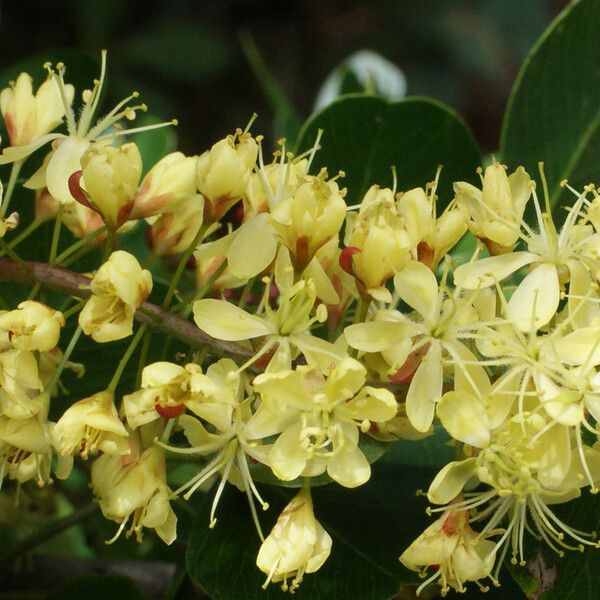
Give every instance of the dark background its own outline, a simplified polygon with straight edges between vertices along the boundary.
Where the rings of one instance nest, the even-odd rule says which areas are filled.
[[[378,52],[402,68],[408,80],[408,95],[429,95],[454,107],[469,123],[483,151],[492,152],[497,148],[502,115],[511,87],[528,50],[558,12],[569,2],[565,0],[381,0],[359,1],[295,0],[169,0],[64,0],[60,1],[8,0],[1,2],[0,32],[1,36],[0,70],[32,55],[69,47],[95,52],[104,47],[109,50],[109,85],[105,108],[137,88],[154,113],[166,119],[176,117],[181,121],[178,131],[181,150],[196,154],[238,126],[244,127],[253,111],[260,113],[255,130],[270,134],[274,112],[240,47],[239,34],[249,32],[276,80],[303,120],[311,113],[315,95],[327,75],[350,53],[367,47]]]

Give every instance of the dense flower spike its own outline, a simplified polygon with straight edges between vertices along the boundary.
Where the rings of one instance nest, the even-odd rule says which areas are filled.
[[[23,297],[2,293],[0,316],[0,482],[19,493],[65,478],[91,458],[92,491],[104,516],[120,525],[112,541],[124,531],[140,540],[145,527],[169,544],[176,539],[176,517],[170,501],[180,494],[184,500],[214,485],[206,525],[217,528],[218,505],[229,483],[245,493],[261,545],[256,563],[267,579],[293,593],[305,575],[318,571],[332,551],[332,539],[316,520],[310,488],[327,482],[351,489],[365,484],[385,444],[404,437],[419,453],[419,440],[429,436],[449,437],[455,458],[441,468],[428,487],[429,514],[438,516],[401,554],[400,561],[425,579],[416,594],[435,581],[443,593],[498,584],[503,562],[524,565],[531,544],[543,543],[559,554],[599,545],[596,532],[575,530],[554,507],[600,489],[600,191],[590,184],[574,193],[563,224],[556,224],[542,166],[543,208],[533,181],[523,167],[509,169],[495,160],[480,173],[481,187],[454,181],[454,197],[438,197],[440,166],[433,181],[397,193],[395,169],[391,189],[373,183],[356,206],[347,206],[342,172],[330,178],[327,168],[313,168],[322,133],[309,151],[293,157],[281,139],[270,163],[265,164],[262,136],[239,129],[196,157],[172,152],[142,172],[141,145],[120,142],[122,119],[132,119],[145,105],[131,105],[135,92],[94,125],[105,74],[103,53],[100,79],[82,93],[81,112],[71,108],[75,90],[64,82],[65,66],[58,63],[34,96],[30,77],[23,73],[0,96],[9,139],[0,163],[15,163],[6,189],[8,202],[25,158],[51,140],[52,149],[24,186],[36,190],[34,222],[22,223],[18,213],[0,219],[0,268],[7,280],[30,285]],[[256,506],[270,508],[257,481],[299,488],[265,538]],[[53,220],[48,264],[30,263],[18,256],[24,239],[43,222]],[[83,376],[77,352],[96,375],[93,387],[69,391],[75,376],[63,377],[65,368]],[[88,345],[121,340],[132,334],[134,317],[143,323],[131,340],[103,347],[97,359]],[[166,287],[159,306],[148,301],[154,278]],[[538,226],[525,221],[530,199]],[[117,365],[106,362],[111,350],[122,353]],[[64,228],[79,238],[66,248]],[[68,134],[51,132],[64,118]],[[91,272],[91,280],[67,269]],[[106,368],[111,381],[97,383]]]

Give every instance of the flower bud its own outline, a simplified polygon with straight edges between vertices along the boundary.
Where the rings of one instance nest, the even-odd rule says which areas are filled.
[[[50,77],[40,86],[34,97],[32,86],[32,77],[26,73],[21,73],[15,82],[11,82],[10,86],[0,91],[0,110],[4,119],[11,146],[18,146],[27,145],[48,133],[60,124],[65,113],[63,100],[60,94],[59,87],[54,79]],[[73,98],[74,90],[73,85],[65,85],[66,101],[70,104]]]
[[[131,334],[134,312],[147,298],[152,288],[152,278],[150,272],[142,269],[135,257],[124,251],[117,251],[112,253],[108,261],[102,265],[95,275],[91,282],[90,287],[93,293],[79,315],[79,324],[84,332],[98,342],[105,342],[121,339]]]
[[[317,571],[323,564],[330,554],[332,543],[331,537],[315,519],[312,502],[309,491],[302,490],[294,497],[281,514],[272,531],[262,544],[257,557],[257,565],[261,571],[268,575],[264,588],[271,582],[283,581],[282,590],[291,592],[295,591],[301,582],[305,573],[312,573]],[[288,578],[293,578],[288,588]]]
[[[0,239],[3,238],[7,231],[12,231],[18,226],[19,222],[19,215],[17,212],[13,212],[6,218],[0,218]],[[1,198],[1,185],[0,187],[0,200]]]
[[[172,211],[180,201],[196,195],[196,185],[195,181],[197,157],[186,157],[182,152],[173,152],[162,158],[145,176],[135,197],[131,218],[146,218],[164,212]]]
[[[185,251],[194,240],[203,223],[203,212],[204,204],[202,196],[197,195],[188,197],[173,208],[171,212],[166,212],[153,222],[149,234],[149,242],[154,254],[159,257],[177,254]]]
[[[235,135],[230,135],[213,145],[210,151],[204,153],[198,159],[196,170],[196,182],[198,190],[203,194],[206,199],[205,217],[208,222],[216,222],[245,194],[251,173],[257,159],[258,147],[256,141],[249,133],[243,133],[239,129]]]
[[[82,174],[80,184],[90,208],[99,213],[109,229],[116,230],[128,219],[133,207],[133,200],[142,171],[142,161],[140,153],[135,143],[127,143],[120,147],[113,147],[99,142],[91,145],[81,158]],[[81,201],[78,197],[74,199]]]

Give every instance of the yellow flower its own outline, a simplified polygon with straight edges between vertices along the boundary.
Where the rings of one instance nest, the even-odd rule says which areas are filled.
[[[76,183],[71,177],[70,184],[71,192],[75,199],[99,213],[110,230],[116,230],[127,221],[133,207],[133,200],[142,171],[142,160],[138,147],[133,143],[126,143],[119,147],[110,146],[105,143],[92,143],[81,158],[81,178]]]
[[[145,301],[152,288],[152,280],[150,272],[141,268],[137,260],[130,254],[124,251],[117,251],[112,253],[108,261],[102,265],[93,278],[90,284],[90,288],[93,293],[80,313],[79,318],[79,324],[84,332],[98,342],[106,342],[121,339],[131,334],[135,310]]]
[[[334,178],[327,181],[327,173],[324,169],[318,176],[311,176],[307,174],[311,159],[294,158],[282,148],[279,161],[265,167],[262,156],[262,147],[259,147],[259,165],[251,186],[249,216],[237,231],[227,253],[228,267],[233,275],[240,278],[251,278],[268,268],[275,258],[281,246],[287,247],[297,269],[301,271],[307,266],[318,249],[337,234],[343,221],[345,211],[344,190],[340,190]],[[316,144],[311,151],[312,156],[316,150]]]
[[[305,365],[292,370],[261,374],[254,379],[253,387],[261,395],[262,403],[247,427],[256,438],[265,438],[281,432],[268,453],[269,463],[275,475],[283,481],[293,480],[300,476],[315,476],[327,472],[330,477],[345,487],[358,487],[370,479],[371,467],[359,446],[359,431],[368,432],[372,422],[383,423],[395,417],[398,405],[391,391],[365,386],[366,370],[357,360],[345,358],[332,368],[327,378],[318,369]]]
[[[314,573],[323,565],[331,551],[332,539],[315,518],[310,490],[302,490],[293,498],[282,512],[269,536],[264,540],[259,550],[256,562],[259,569],[268,575],[263,587],[265,589],[270,582],[283,581],[282,589],[293,593],[298,587],[306,573]],[[291,577],[291,586],[287,583]]]
[[[40,393],[43,388],[34,352],[12,349],[0,353],[0,409],[2,414],[13,419],[26,419],[39,413],[45,405]]]
[[[129,528],[126,532],[126,538],[134,533],[138,541],[142,541],[144,527],[155,529],[156,533],[165,543],[170,544],[175,540],[177,519],[169,503],[172,495],[166,483],[166,468],[164,455],[161,449],[155,446],[145,450],[135,461],[127,457],[104,454],[96,459],[92,467],[92,487],[104,516],[120,524],[118,531],[108,543],[114,542],[130,523]]]
[[[464,234],[467,228],[465,212],[458,207],[455,203],[451,203],[441,215],[437,217],[436,206],[437,198],[435,194],[436,182],[429,184],[426,191],[419,187],[400,194],[397,202],[398,212],[404,221],[405,227],[411,239],[413,258],[435,270],[439,262]]]
[[[23,483],[34,480],[40,487],[50,481],[50,470],[52,454],[47,423],[34,416],[26,419],[15,419],[0,415],[0,486],[6,474],[11,479]]]
[[[518,235],[526,242],[528,250],[509,253],[471,261],[457,268],[454,275],[455,284],[466,289],[476,289],[494,285],[525,266],[532,265],[531,271],[522,279],[506,305],[506,317],[522,331],[530,331],[532,327],[538,329],[548,324],[556,314],[560,301],[561,289],[567,282],[581,278],[581,271],[598,271],[600,264],[593,251],[600,239],[585,218],[578,220],[587,202],[589,188],[585,188],[571,207],[560,232],[556,228],[549,211],[543,214],[534,188],[532,192],[538,218],[539,233],[535,233],[521,220],[518,225],[525,230]]]
[[[184,198],[157,217],[152,217],[148,220],[152,222],[149,234],[149,241],[154,254],[158,256],[166,256],[184,252],[190,245],[198,233],[203,223],[203,217],[204,201],[202,197],[197,195]]]
[[[305,176],[293,193],[274,206],[271,211],[271,222],[281,241],[289,250],[294,265],[300,272],[307,266],[319,248],[338,234],[346,215],[345,190],[340,190],[335,180],[327,180],[327,171],[323,170],[316,176]]]
[[[438,520],[431,524],[400,556],[400,561],[410,570],[421,571],[422,577],[427,577],[427,568],[432,568],[436,572],[417,588],[417,596],[432,581],[439,579],[443,596],[452,588],[459,592],[465,592],[464,582],[475,581],[482,592],[490,589],[481,585],[478,580],[488,577],[496,584],[498,583],[491,573],[496,557],[496,546],[494,542],[482,538],[470,528],[468,511],[456,510],[450,505]]]
[[[429,430],[433,421],[436,404],[442,396],[444,369],[443,358],[450,357],[455,365],[455,377],[473,377],[473,372],[484,370],[476,366],[466,369],[465,362],[472,362],[474,357],[460,340],[461,336],[473,329],[477,323],[477,315],[473,303],[473,296],[460,297],[455,289],[452,293],[444,283],[439,285],[433,272],[421,262],[411,261],[394,277],[394,287],[398,297],[416,312],[408,317],[395,310],[381,310],[376,315],[375,320],[346,326],[344,334],[350,346],[363,352],[380,353],[384,360],[389,365],[388,378],[399,383],[410,381],[406,399],[406,413],[415,430],[423,433]]]
[[[247,132],[238,129],[234,135],[230,135],[214,144],[210,150],[202,154],[197,160],[196,175],[197,188],[206,199],[205,218],[208,223],[217,222],[245,194],[252,171],[256,162],[258,147],[254,138]]]
[[[11,146],[26,146],[46,135],[61,123],[65,114],[65,106],[59,87],[53,77],[49,76],[33,96],[32,79],[27,73],[21,73],[15,82],[11,82],[10,87],[3,89],[0,93],[0,107],[5,123]],[[64,99],[69,107],[73,99],[74,91],[73,85],[66,85],[64,89]]]
[[[474,235],[483,241],[492,255],[503,254],[511,251],[519,239],[523,214],[533,188],[533,183],[524,169],[520,167],[508,177],[506,173],[506,167],[494,161],[494,163],[486,168],[482,181],[482,191],[467,182],[455,182],[454,187],[456,201],[469,215],[468,227]]]
[[[102,391],[71,405],[64,413],[52,429],[52,442],[60,456],[65,458],[57,471],[57,476],[62,479],[66,478],[70,473],[73,463],[72,455],[76,450],[84,460],[90,455],[99,451],[106,454],[117,455],[125,455],[130,453],[128,440],[129,434],[120,420],[114,402],[114,395],[107,391]]]
[[[115,126],[124,119],[133,120],[138,110],[147,111],[145,104],[133,105],[129,104],[131,100],[140,96],[136,91],[120,102],[109,113],[94,124],[95,114],[97,110],[106,74],[106,50],[101,53],[101,72],[92,89],[84,90],[82,94],[83,106],[78,116],[70,105],[73,94],[72,87],[64,82],[65,65],[59,62],[54,70],[50,64],[46,65],[52,85],[57,88],[65,116],[68,131],[67,135],[60,133],[53,133],[36,138],[26,145],[5,148],[0,158],[0,165],[22,160],[47,143],[53,141],[53,147],[49,157],[24,186],[34,189],[47,188],[51,195],[59,202],[66,205],[73,203],[74,199],[69,189],[69,178],[75,173],[81,170],[81,159],[92,141],[100,141],[113,140],[117,137],[166,125],[160,124],[126,130],[116,130]]]
[[[123,397],[123,406],[128,424],[133,429],[162,417],[171,418],[181,415],[185,410],[185,401],[191,397],[192,378],[202,373],[201,368],[193,363],[188,364],[184,367],[170,362],[160,361],[146,366],[142,371],[141,390]]]
[[[31,301],[24,301],[18,305],[18,310],[0,313],[0,330],[6,331],[13,347],[19,350],[27,350],[45,352],[52,350],[57,345],[60,335],[60,329],[66,324],[62,313],[51,308],[39,302]]]
[[[313,279],[301,279],[293,284],[294,271],[287,249],[283,248],[279,252],[275,267],[275,281],[281,295],[279,306],[275,311],[271,308],[268,299],[271,283],[267,281],[262,305],[265,316],[250,313],[224,300],[204,299],[195,302],[193,306],[194,319],[199,328],[217,339],[236,341],[266,338],[252,362],[254,362],[270,350],[277,350],[278,362],[289,366],[290,361],[302,351],[309,363],[317,363],[325,368],[345,354],[332,344],[308,333],[314,322],[325,322],[327,315],[325,306],[321,304],[316,306],[316,287]]]
[[[133,219],[150,217],[176,208],[180,201],[195,197],[197,202],[202,202],[201,197],[196,194],[195,174],[197,157],[188,157],[180,152],[174,152],[165,156],[151,168],[144,178],[135,196],[133,208],[130,217]]]
[[[201,470],[177,490],[176,494],[186,491],[184,498],[188,499],[200,486],[218,473],[222,475],[213,499],[209,527],[216,525],[216,509],[227,480],[247,494],[253,519],[259,535],[263,538],[254,503],[254,497],[265,511],[269,505],[262,499],[252,479],[248,462],[247,455],[255,461],[266,462],[266,458],[262,445],[253,439],[247,425],[252,414],[251,405],[253,398],[246,396],[247,383],[240,374],[236,364],[230,359],[222,359],[209,367],[206,374],[193,373],[190,384],[191,395],[185,402],[187,407],[201,418],[181,414],[177,422],[191,446],[190,448],[178,448],[157,442],[161,446],[171,451],[186,455],[214,455]]]

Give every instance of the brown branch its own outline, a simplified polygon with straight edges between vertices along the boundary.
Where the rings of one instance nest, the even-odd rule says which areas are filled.
[[[198,349],[209,346],[219,353],[246,360],[253,355],[253,351],[238,344],[213,338],[199,329],[196,325],[179,315],[173,314],[149,302],[144,302],[135,314],[136,320],[173,337],[194,349]],[[32,286],[39,283],[43,289],[78,298],[85,299],[92,295],[89,288],[90,278],[78,273],[57,267],[53,267],[45,263],[27,262],[29,269],[24,269],[11,258],[0,258],[0,282],[8,282]]]

